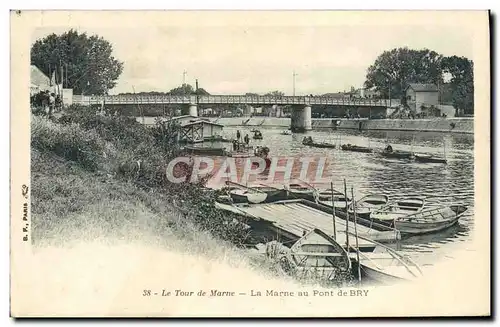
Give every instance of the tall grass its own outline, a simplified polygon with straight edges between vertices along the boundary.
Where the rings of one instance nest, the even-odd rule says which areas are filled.
[[[203,181],[196,184],[185,183],[177,184],[168,181],[165,174],[168,162],[180,153],[175,139],[178,126],[158,122],[157,126],[151,128],[144,126],[129,118],[96,116],[92,111],[74,111],[61,116],[56,122],[37,116],[32,117],[32,155],[34,218],[41,234],[34,233],[41,238],[58,223],[99,204],[111,201],[120,201],[133,204],[139,207],[143,206],[166,221],[168,216],[176,216],[169,224],[177,229],[179,233],[194,226],[200,232],[207,233],[219,239],[229,241],[237,245],[245,243],[248,233],[244,226],[233,216],[218,210],[213,206],[218,194],[203,187]],[[117,217],[124,214],[117,205],[114,210]]]

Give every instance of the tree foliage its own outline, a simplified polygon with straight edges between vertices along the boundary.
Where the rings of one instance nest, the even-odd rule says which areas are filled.
[[[452,97],[452,103],[455,108],[464,110],[464,112],[470,114],[474,112],[474,89],[473,66],[473,62],[465,57],[452,56],[444,58],[442,64],[443,72],[448,73],[452,76],[450,82]]]
[[[421,50],[413,50],[406,47],[404,48],[396,48],[382,53],[368,69],[365,83],[365,87],[369,88],[373,88],[380,93],[382,97],[388,98],[390,93],[391,98],[403,98],[406,86],[410,83],[431,83],[438,84],[443,83],[440,64],[443,56],[436,52],[427,49]]]
[[[190,84],[189,84],[184,84],[180,86],[170,90],[171,91],[165,92],[153,91],[147,92],[129,93],[131,92],[121,93],[119,94],[122,95],[174,95],[180,96],[191,95],[198,95],[202,96],[205,95],[209,95],[211,94],[204,89],[205,88],[198,88],[197,92]]]
[[[59,85],[62,79],[60,67],[62,66],[64,71],[64,87],[73,88],[74,94],[93,94],[100,95],[105,94],[116,85],[116,81],[122,72],[124,64],[112,56],[112,45],[104,39],[96,35],[89,36],[85,33],[79,34],[76,30],[71,30],[60,35],[52,34],[42,39],[36,41],[31,48],[31,64],[36,66],[49,77],[52,76],[52,72],[56,71],[56,81]]]
[[[202,88],[198,88],[197,92],[193,87],[192,85],[188,84],[184,84],[180,86],[170,90],[167,94],[174,95],[210,95],[206,90]]]
[[[281,97],[285,95],[285,93],[281,91],[276,90],[276,91],[269,92],[264,95],[266,96]]]

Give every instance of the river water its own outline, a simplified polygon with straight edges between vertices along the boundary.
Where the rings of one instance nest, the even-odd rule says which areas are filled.
[[[384,193],[394,200],[411,196],[425,197],[427,203],[445,204],[455,202],[463,203],[470,208],[456,225],[442,232],[405,239],[395,246],[398,250],[410,254],[413,259],[424,267],[445,259],[453,259],[453,249],[466,248],[471,242],[471,235],[474,225],[474,135],[452,134],[425,132],[418,133],[393,131],[387,132],[374,131],[334,130],[311,131],[305,134],[285,135],[280,134],[286,128],[259,128],[263,135],[263,140],[251,140],[250,144],[256,146],[260,145],[270,147],[270,156],[324,156],[328,158],[328,169],[336,189],[342,191],[344,178],[347,183],[349,191],[352,185],[356,199],[370,193]],[[395,150],[412,150],[416,152],[432,153],[446,156],[448,164],[415,163],[383,158],[375,154],[358,153],[339,150],[338,145],[348,143],[376,148],[383,148],[388,141]],[[338,149],[323,149],[304,146],[301,141],[305,135],[310,136],[317,142],[336,143]],[[252,127],[225,127],[223,134],[230,138],[234,138],[237,130],[250,136]]]

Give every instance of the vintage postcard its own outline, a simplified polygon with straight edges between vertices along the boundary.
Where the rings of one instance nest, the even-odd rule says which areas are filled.
[[[491,312],[490,283],[490,51],[489,12],[483,11],[11,11],[11,317],[398,317],[489,316]]]

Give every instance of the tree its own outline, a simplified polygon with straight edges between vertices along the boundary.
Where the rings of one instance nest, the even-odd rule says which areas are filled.
[[[458,109],[462,109],[465,113],[472,114],[474,113],[474,88],[473,67],[473,63],[474,62],[464,57],[453,56],[444,58],[442,63],[443,71],[451,75],[450,85],[452,97],[452,103],[458,113]]]
[[[365,88],[373,88],[380,93],[383,98],[388,98],[390,93],[390,98],[404,98],[404,91],[409,83],[427,83],[442,84],[443,80],[441,70],[441,64],[442,56],[436,52],[427,49],[421,50],[413,50],[406,47],[404,48],[396,48],[389,51],[384,51],[368,69],[365,84]]]
[[[35,65],[50,77],[55,70],[56,81],[59,85],[63,80],[64,87],[73,88],[74,94],[91,94],[100,95],[105,94],[116,85],[116,81],[123,71],[123,63],[119,61],[112,56],[112,45],[104,39],[96,35],[89,36],[85,33],[79,34],[76,30],[72,30],[60,35],[52,34],[34,43],[31,48],[31,64]],[[64,69],[63,78],[60,73],[60,67]]]
[[[281,97],[285,95],[285,93],[281,91],[276,90],[276,91],[269,92],[264,95],[265,96]]]
[[[180,86],[170,90],[167,94],[174,95],[184,96],[187,95],[210,95],[206,90],[202,88],[198,88],[197,92],[190,84],[184,84]]]

